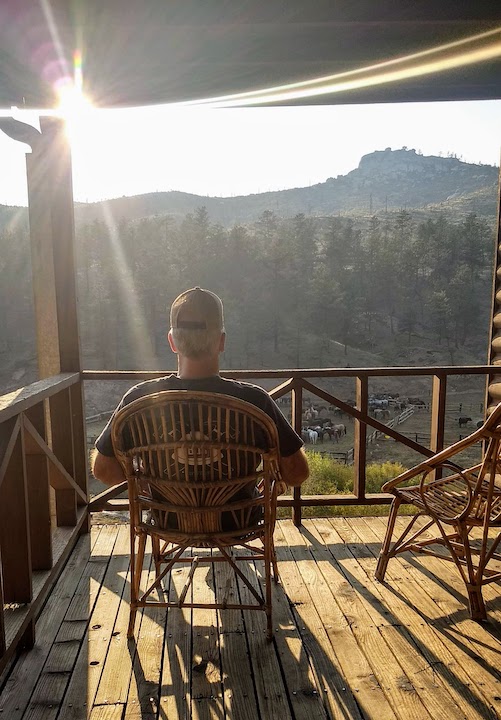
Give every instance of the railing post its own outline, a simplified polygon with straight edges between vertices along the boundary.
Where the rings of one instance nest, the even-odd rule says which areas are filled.
[[[444,448],[445,428],[446,388],[447,390],[447,376],[443,375],[433,375],[432,393],[431,416],[431,428],[430,449],[434,452],[439,452]]]
[[[501,358],[501,168],[500,170],[498,184],[497,219],[497,223],[495,235],[494,254],[494,268],[492,289],[491,310],[491,323],[489,343],[488,363],[494,365],[498,365]],[[486,397],[484,405],[484,418],[488,415],[501,400],[501,375],[491,375],[486,378]]]
[[[4,598],[3,587],[2,574],[0,571],[0,660],[5,653],[6,647],[5,623],[4,616]],[[2,566],[1,548],[0,549],[0,570]]]
[[[32,566],[33,570],[44,570],[52,568],[52,545],[49,471],[47,455],[38,447],[30,449],[29,438],[25,438],[27,483],[30,526],[30,535]],[[43,401],[25,411],[26,416],[42,438],[46,440],[45,408]]]
[[[431,423],[430,428],[430,449],[435,453],[440,451],[444,448],[445,430],[445,418],[446,398],[447,376],[434,375],[432,383]],[[437,479],[441,478],[443,473],[441,468],[436,468],[430,475],[430,479]]]
[[[5,474],[1,485],[2,499],[0,506],[0,544],[2,557],[3,593],[5,603],[29,603],[32,599],[32,571],[26,475],[23,435],[20,429],[16,433],[18,437],[12,436],[12,451],[8,460]]]
[[[292,409],[291,407],[292,415],[293,427],[299,435],[301,435],[302,419],[303,388],[300,380],[295,380],[293,385],[292,394]],[[293,490],[293,522],[297,527],[301,527],[302,517],[302,512],[301,491],[300,487],[295,487]]]
[[[52,450],[67,472],[74,478],[74,461],[72,437],[72,422],[69,391],[65,390],[56,394],[49,398]],[[73,526],[77,524],[76,503],[76,492],[72,489],[55,489],[56,503],[56,517],[58,526]]]
[[[366,493],[366,478],[367,424],[355,418],[354,425],[354,486],[353,491],[355,496],[363,501]],[[368,411],[368,376],[356,377],[356,406],[359,411],[366,415]]]

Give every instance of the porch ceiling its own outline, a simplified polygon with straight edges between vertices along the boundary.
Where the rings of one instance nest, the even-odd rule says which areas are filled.
[[[113,107],[141,105],[211,97],[283,84],[357,69],[475,35],[501,26],[501,6],[498,0],[419,0],[366,0],[333,2],[329,0],[188,0],[106,0],[88,0],[84,2],[14,0],[0,4],[0,107],[48,108],[55,106],[54,83],[71,74],[75,48],[83,52],[84,89],[97,105]],[[500,56],[480,63],[422,77],[295,101],[303,104],[476,99],[501,98],[501,61]]]

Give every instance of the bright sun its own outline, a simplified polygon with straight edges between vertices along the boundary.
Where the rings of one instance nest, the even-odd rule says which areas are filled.
[[[59,91],[60,101],[57,110],[58,114],[65,119],[66,123],[68,136],[72,145],[78,146],[79,140],[82,136],[82,132],[84,128],[89,121],[90,117],[93,113],[93,105],[78,87],[74,86],[68,86]]]

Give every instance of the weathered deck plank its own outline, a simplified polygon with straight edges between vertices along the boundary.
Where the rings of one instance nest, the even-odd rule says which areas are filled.
[[[401,621],[408,626],[410,633],[421,650],[422,655],[420,663],[415,663],[415,674],[418,679],[428,674],[433,687],[440,685],[446,689],[466,718],[477,719],[496,716],[485,703],[485,699],[458,659],[457,648],[451,647],[437,625],[441,611],[434,601],[407,570],[408,563],[403,558],[396,558],[388,568],[388,579],[392,586],[381,585],[380,590],[388,604],[391,602]],[[377,557],[379,546],[379,535],[373,527],[375,519],[369,523],[363,522],[352,522],[352,526],[366,546],[372,549],[373,557]],[[466,654],[460,653],[462,661],[467,658]],[[467,666],[472,661],[468,658]],[[374,563],[370,563],[371,570]],[[426,621],[433,618],[431,622]]]
[[[0,720],[158,720],[162,718],[255,720],[274,717],[295,720],[350,718],[377,720],[497,718],[501,708],[501,602],[497,583],[485,589],[490,622],[483,624],[471,622],[464,606],[464,590],[453,566],[440,559],[407,554],[390,561],[386,583],[375,582],[373,574],[386,523],[383,518],[307,519],[300,530],[289,521],[279,521],[275,538],[282,583],[273,587],[275,636],[272,644],[266,641],[264,613],[254,611],[159,608],[137,613],[135,641],[127,641],[129,578],[128,526],[105,526],[80,539],[38,622],[35,650],[21,654],[0,692]],[[197,598],[248,598],[250,592],[220,563],[213,571],[202,565],[194,575]],[[165,579],[165,591],[173,599],[179,594],[189,570],[184,566]],[[255,587],[262,585],[262,565],[251,563],[244,571]],[[144,579],[153,572],[148,554],[144,570]]]

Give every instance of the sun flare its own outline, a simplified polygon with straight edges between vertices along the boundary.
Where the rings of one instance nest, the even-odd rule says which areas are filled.
[[[59,104],[57,110],[58,114],[66,121],[68,135],[72,144],[78,141],[78,137],[83,126],[87,123],[94,108],[91,102],[77,86],[73,85],[64,88],[59,91]]]

